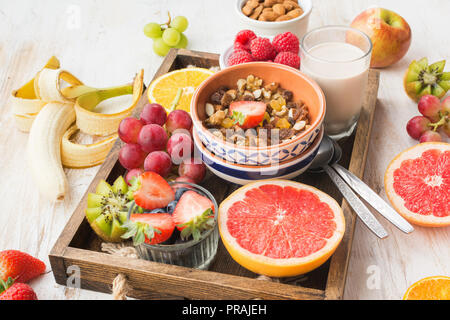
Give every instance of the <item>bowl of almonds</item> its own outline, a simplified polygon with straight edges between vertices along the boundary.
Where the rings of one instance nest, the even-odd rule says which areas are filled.
[[[312,10],[312,4],[311,0],[237,0],[236,7],[236,11],[244,28],[249,28],[256,31],[261,34],[269,36],[274,36],[280,33],[288,31],[293,32],[300,40],[306,34],[308,27],[309,17]]]

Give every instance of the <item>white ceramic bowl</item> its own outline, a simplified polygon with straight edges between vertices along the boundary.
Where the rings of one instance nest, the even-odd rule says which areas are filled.
[[[206,148],[202,143],[197,133],[193,131],[194,144],[196,149],[196,153],[200,155],[203,161],[210,171],[219,177],[230,182],[242,185],[259,180],[272,179],[276,178],[283,179],[292,179],[298,176],[304,172],[309,168],[317,153],[324,134],[323,125],[317,137],[309,148],[303,153],[294,158],[276,164],[266,165],[243,165],[227,161],[215,155]]]
[[[242,29],[250,29],[258,34],[268,36],[274,36],[281,33],[289,31],[295,34],[300,40],[306,33],[308,29],[309,17],[312,10],[312,0],[298,0],[300,6],[304,12],[301,16],[287,21],[273,22],[260,21],[252,19],[242,13],[242,8],[247,0],[237,0],[235,8],[237,14],[242,25]]]

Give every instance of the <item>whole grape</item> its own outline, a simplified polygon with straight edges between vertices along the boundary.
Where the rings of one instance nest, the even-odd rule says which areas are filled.
[[[429,119],[434,122],[440,121],[441,102],[438,98],[432,95],[424,95],[420,100],[418,104],[418,109],[420,113]]]
[[[188,25],[188,21],[186,17],[182,16],[177,16],[173,18],[170,24],[170,27],[177,29],[179,32],[183,32],[187,29]]]
[[[153,39],[160,38],[162,35],[162,30],[160,25],[156,23],[150,22],[144,26],[144,34],[148,37]]]
[[[424,132],[430,130],[429,124],[431,123],[429,119],[423,116],[415,116],[408,122],[406,127],[407,131],[411,138],[418,140]]]
[[[182,48],[182,49],[186,48],[188,44],[188,40],[186,36],[182,33],[181,32],[180,40],[176,46],[174,47],[177,48]]]
[[[176,46],[179,42],[181,37],[180,33],[177,29],[169,27],[163,31],[162,38],[166,45],[167,44],[169,46]]]
[[[442,140],[442,138],[440,134],[436,132],[430,130],[425,132],[421,135],[421,136],[419,140],[420,143],[429,142],[441,142]]]
[[[153,48],[154,52],[160,56],[165,56],[169,52],[170,48],[163,40],[162,38],[158,38],[153,40]]]

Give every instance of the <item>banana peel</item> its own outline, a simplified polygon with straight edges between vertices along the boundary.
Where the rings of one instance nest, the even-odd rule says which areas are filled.
[[[68,189],[67,179],[64,173],[63,166],[73,168],[82,168],[91,167],[102,163],[118,137],[117,131],[120,121],[131,114],[143,92],[143,69],[139,72],[132,84],[116,87],[101,89],[86,86],[77,78],[69,72],[61,69],[59,61],[56,57],[52,57],[33,79],[12,93],[12,108],[17,127],[22,131],[30,132],[27,153],[34,179],[39,188],[41,194],[52,200],[62,200]],[[101,101],[126,94],[132,94],[132,104],[118,113],[108,114],[97,113],[93,110]],[[88,134],[102,136],[103,140],[90,144],[80,144],[70,140],[78,130]],[[62,89],[62,80],[69,85]]]
[[[81,131],[88,134],[104,136],[117,132],[118,127],[122,119],[131,115],[139,100],[142,95],[143,89],[143,69],[136,76],[132,85],[128,85],[97,90],[86,93],[78,97],[75,104],[75,110],[77,118],[76,122]],[[109,114],[97,113],[93,111],[98,104],[105,100],[128,94],[132,94],[132,101],[129,107],[117,113]],[[101,126],[97,125],[101,122]]]
[[[39,99],[35,91],[35,77],[34,77],[20,88],[12,92],[11,102],[13,115],[16,122],[16,126],[22,131],[29,132],[35,118],[40,111],[48,102]],[[60,61],[53,55],[47,62],[43,68],[44,69],[56,69],[60,68]]]

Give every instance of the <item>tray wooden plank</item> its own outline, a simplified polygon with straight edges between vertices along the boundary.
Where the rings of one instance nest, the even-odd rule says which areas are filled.
[[[109,291],[113,279],[120,273],[125,274],[132,289],[130,296],[142,299],[179,299],[183,298],[200,299],[342,299],[355,224],[355,215],[344,200],[342,205],[346,219],[346,231],[342,242],[333,256],[324,265],[305,275],[274,281],[256,280],[257,275],[243,268],[233,260],[220,241],[216,258],[209,271],[205,271],[163,264],[142,260],[119,257],[100,252],[101,241],[92,231],[84,218],[84,212],[87,194],[94,191],[96,186],[101,179],[106,179],[110,182],[125,172],[117,160],[121,142],[117,141],[55,244],[49,256],[56,282],[65,285],[68,277],[66,273],[67,267],[74,265],[80,266],[82,288],[105,292]],[[343,158],[340,163],[358,176],[363,176],[378,88],[379,72],[371,69],[366,97],[356,134],[340,144],[343,148]],[[173,70],[192,65],[208,68],[218,65],[219,55],[181,49],[171,50],[156,73],[154,78]],[[313,174],[305,173],[296,180],[315,186],[334,197],[339,203],[343,198],[324,174]],[[239,186],[226,182],[210,173],[202,184],[213,193],[218,202]],[[145,92],[133,114],[138,115],[148,100]]]

